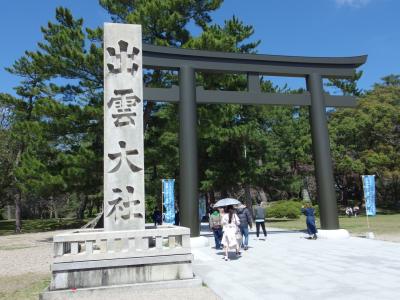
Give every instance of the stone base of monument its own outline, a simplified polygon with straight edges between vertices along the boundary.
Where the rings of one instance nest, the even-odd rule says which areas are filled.
[[[195,279],[192,268],[193,256],[191,252],[189,228],[169,225],[155,227],[151,227],[141,230],[111,231],[104,231],[103,229],[79,230],[54,236],[54,259],[51,267],[52,277],[48,291],[42,294],[43,299],[52,299],[43,297],[50,297],[53,291],[76,291],[80,289],[99,288],[111,287],[149,283],[170,285],[172,281],[178,281],[182,280],[182,284],[196,285],[199,280]]]
[[[106,286],[91,288],[83,288],[63,290],[55,290],[51,291],[47,289],[39,295],[39,300],[88,300],[111,299],[135,299],[135,293],[148,290],[168,289],[172,289],[196,287],[202,286],[202,280],[199,278],[194,278],[192,279],[188,279],[165,281],[119,285]]]
[[[318,238],[329,239],[345,239],[350,237],[350,235],[348,231],[344,229],[330,230],[323,230],[319,229],[317,234],[318,236]]]

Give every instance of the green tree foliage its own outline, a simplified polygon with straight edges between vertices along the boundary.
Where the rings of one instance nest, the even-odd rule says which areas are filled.
[[[358,80],[362,77],[363,71],[357,71],[354,76],[350,79],[330,79],[328,83],[327,82],[327,86],[332,87],[336,87],[340,89],[343,93],[344,95],[348,95],[361,96],[362,94],[362,90],[358,88],[357,84]]]
[[[103,86],[103,69],[102,28],[84,28],[82,19],[75,19],[67,8],[57,8],[56,13],[56,20],[42,27],[43,41],[38,43],[38,50],[26,52],[8,71],[19,76],[23,79],[20,86],[15,89],[19,98],[2,95],[2,107],[7,111],[8,102],[12,102],[16,116],[13,125],[8,131],[2,129],[2,135],[13,136],[16,142],[15,151],[2,151],[2,157],[8,154],[16,154],[14,158],[6,158],[4,162],[13,161],[12,168],[13,184],[6,183],[15,188],[18,195],[18,207],[22,198],[31,203],[33,199],[46,199],[52,203],[55,194],[65,193],[74,195],[72,199],[80,199],[76,215],[81,218],[91,195],[101,195],[102,184],[103,130],[102,126]],[[187,26],[192,20],[201,27],[211,21],[209,13],[219,7],[221,1],[100,1],[100,5],[107,9],[114,20],[127,23],[132,22],[143,24],[145,41],[157,44],[180,46],[190,38]],[[168,82],[169,73],[152,72],[145,77],[147,84],[160,85],[166,77]],[[145,124],[157,108],[153,104],[145,106]],[[2,163],[2,169],[7,170],[6,163]]]
[[[67,8],[57,8],[55,20],[42,27],[43,39],[34,51],[28,51],[7,70],[21,78],[21,84],[16,87],[16,97],[0,93],[0,138],[6,142],[0,145],[0,172],[7,175],[0,179],[1,205],[13,201],[20,210],[22,206],[29,207],[32,216],[65,215],[72,213],[82,219],[86,210],[91,215],[94,206],[98,212],[102,208],[103,140],[103,70],[102,28],[86,28],[82,19],[76,19]],[[249,192],[256,190],[271,200],[299,198],[304,184],[304,178],[312,178],[313,167],[308,109],[296,107],[230,105],[198,105],[199,168],[200,188],[212,202],[214,197],[231,195],[251,203],[254,199]],[[330,129],[337,187],[343,200],[363,197],[359,175],[370,173],[377,174],[380,201],[398,202],[399,184],[399,75],[388,75],[370,91],[364,93],[356,86],[362,72],[349,80],[332,80],[327,85],[338,87],[345,94],[360,96],[357,109],[340,109],[329,114]],[[260,41],[253,40],[254,28],[234,16],[221,24],[212,23],[211,14],[221,6],[223,0],[141,0],[137,1],[119,0],[99,0],[100,4],[116,22],[142,24],[144,43],[177,47],[241,53],[256,53]],[[157,103],[144,101],[146,208],[149,215],[161,199],[161,178],[176,178],[179,187],[178,105]],[[197,73],[197,85],[213,90],[230,90],[243,91],[247,89],[247,78],[240,74],[215,74]],[[144,76],[145,86],[168,87],[178,84],[177,72],[172,71],[146,70]],[[263,92],[300,93],[304,91],[277,87],[267,80],[259,78]],[[188,28],[194,24],[201,30],[198,36],[193,36]],[[17,231],[22,226],[17,219]]]
[[[372,90],[365,93],[359,100],[356,109],[342,109],[332,114],[330,121],[330,130],[335,166],[335,177],[341,192],[341,198],[346,202],[350,199],[362,200],[362,184],[360,176],[364,174],[376,174],[378,198],[381,206],[399,205],[400,180],[400,85],[399,76],[392,75],[383,78],[383,83],[377,83]]]

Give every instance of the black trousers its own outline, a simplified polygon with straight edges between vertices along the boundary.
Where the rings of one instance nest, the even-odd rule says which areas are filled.
[[[256,234],[258,238],[259,236],[260,231],[260,227],[261,225],[265,238],[267,235],[267,234],[265,226],[265,222],[256,222]]]

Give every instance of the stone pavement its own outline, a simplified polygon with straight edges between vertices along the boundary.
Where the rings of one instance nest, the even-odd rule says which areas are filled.
[[[303,232],[267,228],[269,234],[266,241],[256,241],[254,232],[251,233],[248,251],[243,251],[242,257],[236,258],[232,250],[230,256],[231,260],[227,262],[223,260],[223,252],[210,247],[192,249],[195,258],[194,265],[194,272],[203,279],[204,283],[223,299],[297,299],[347,299],[400,299],[400,244],[396,243],[352,237],[344,240],[329,240],[325,239],[307,240]],[[214,246],[212,233],[203,231],[202,234],[210,237],[210,244]]]

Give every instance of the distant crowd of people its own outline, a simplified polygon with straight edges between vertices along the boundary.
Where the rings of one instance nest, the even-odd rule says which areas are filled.
[[[265,225],[266,213],[265,208],[261,205],[261,201],[257,201],[257,205],[253,208],[252,212],[244,205],[242,204],[238,206],[216,207],[214,208],[209,217],[209,226],[213,233],[215,241],[215,249],[224,251],[224,255],[223,257],[225,261],[229,261],[229,251],[234,250],[237,257],[241,257],[241,249],[248,250],[249,246],[249,229],[253,228],[253,223],[255,223],[256,231],[256,240],[260,240],[260,229],[262,229],[263,237],[263,241],[266,241],[267,233]],[[315,223],[315,211],[311,204],[307,202],[302,208],[302,212],[306,217],[306,222],[308,234],[310,239],[317,239],[317,231]]]
[[[351,216],[357,217],[359,215],[360,209],[358,205],[355,205],[353,208],[348,206],[348,208],[347,206],[345,212],[348,217],[353,217]]]

